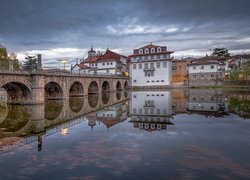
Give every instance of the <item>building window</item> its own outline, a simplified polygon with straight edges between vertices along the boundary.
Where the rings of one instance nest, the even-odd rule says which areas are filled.
[[[160,62],[157,62],[157,68],[160,68]]]
[[[135,108],[133,108],[133,114],[136,114],[137,113],[137,109]]]
[[[136,64],[133,64],[133,69],[136,69]]]
[[[107,68],[106,73],[109,73],[109,70]]]
[[[136,83],[138,81],[134,80],[133,79],[133,83]]]
[[[167,55],[165,54],[163,54],[163,58],[167,58]]]
[[[154,76],[154,72],[153,71],[149,74],[152,76]]]
[[[196,66],[193,66],[193,70],[196,70]]]
[[[97,63],[94,65],[97,66]]]
[[[102,65],[105,65],[105,63],[102,63]]]
[[[167,66],[167,62],[163,62],[163,67],[166,68]]]
[[[196,101],[196,97],[193,97],[193,101]]]
[[[161,82],[164,82],[164,80],[161,80]]]
[[[152,107],[150,110],[150,114],[154,114],[154,109]]]
[[[148,60],[148,56],[145,56],[145,60]]]
[[[150,68],[154,68],[154,63],[150,63]]]
[[[214,69],[214,65],[212,65],[211,64],[210,69]]]
[[[214,74],[211,74],[211,78],[214,78]]]
[[[214,110],[214,107],[212,106],[210,106],[210,110]]]
[[[157,114],[160,114],[160,109],[157,109]]]
[[[145,63],[144,66],[145,69],[149,68],[148,67],[148,63]]]
[[[155,53],[155,48],[151,48],[151,53]]]
[[[149,49],[147,47],[145,50],[145,53],[149,53]]]
[[[193,79],[196,79],[196,75],[193,75]]]
[[[204,69],[204,66],[201,66],[201,69]]]
[[[139,112],[139,114],[142,114],[142,109],[140,107]]]
[[[151,54],[150,59],[154,59],[154,56],[152,55]]]
[[[160,55],[157,55],[157,59],[160,59]]]
[[[109,62],[107,62],[107,65],[109,65]]]
[[[142,56],[137,57],[140,59],[138,60],[142,60]]]
[[[110,62],[110,65],[114,64],[112,63],[114,62]]]
[[[161,52],[161,47],[158,47],[157,50],[157,52]]]
[[[142,64],[139,64],[139,69],[142,69]]]
[[[204,74],[202,74],[201,77],[201,79],[204,79]]]
[[[143,54],[143,50],[141,48],[139,51],[139,54]]]

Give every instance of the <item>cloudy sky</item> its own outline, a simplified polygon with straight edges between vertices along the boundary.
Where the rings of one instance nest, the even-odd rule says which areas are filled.
[[[33,54],[42,53],[45,66],[55,65],[63,58],[70,59],[69,63],[73,64],[76,58],[86,57],[86,53],[92,44],[98,50],[104,51],[107,47],[125,55],[131,54],[133,49],[140,47],[151,42],[157,45],[166,45],[171,50],[175,51],[174,57],[191,56],[200,56],[210,53],[212,48],[219,47],[225,47],[229,49],[231,53],[235,53],[250,52],[250,1],[248,0],[145,0],[78,0],[7,0],[0,3],[0,44],[4,45],[9,51],[18,53],[18,56],[21,60],[27,54]]]

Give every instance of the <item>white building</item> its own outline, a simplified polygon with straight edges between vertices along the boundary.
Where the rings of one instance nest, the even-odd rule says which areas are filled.
[[[169,125],[173,123],[169,122],[173,111],[172,108],[172,103],[171,92],[169,91],[155,91],[147,92],[143,91],[145,92],[131,92],[130,109],[131,120],[129,122],[133,123],[135,128],[136,128],[153,131],[156,130],[166,129],[168,124]]]
[[[141,87],[152,87],[167,86],[171,85],[172,81],[172,59],[169,55],[174,52],[172,51],[168,51],[166,46],[158,46],[150,44],[140,48],[134,50],[134,54],[133,54],[129,56],[130,64],[130,70],[131,84],[132,86]]]
[[[223,59],[216,57],[211,56],[207,56],[202,58],[191,61],[188,65],[189,85],[190,86],[200,86],[217,85],[219,84],[227,77],[228,73],[228,62],[224,59]]]
[[[118,75],[122,75],[128,70],[127,65],[127,57],[114,52],[108,49],[107,49],[105,53],[106,54],[101,55],[95,62],[91,62],[90,65],[91,68],[96,68],[96,73],[99,74],[107,74]]]
[[[107,49],[104,55],[100,54],[101,53],[96,54],[96,53],[91,46],[91,50],[88,53],[88,58],[80,63],[81,64],[76,64],[72,69],[72,73],[75,74],[84,74],[111,75],[123,75],[124,73],[128,71],[127,58],[127,57],[114,52]]]

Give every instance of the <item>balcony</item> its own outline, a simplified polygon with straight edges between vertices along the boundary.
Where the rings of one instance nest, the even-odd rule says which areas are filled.
[[[155,68],[153,67],[148,67],[143,69],[145,70],[143,71],[155,71]]]

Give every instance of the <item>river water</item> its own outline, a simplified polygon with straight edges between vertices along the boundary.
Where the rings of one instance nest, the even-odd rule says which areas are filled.
[[[250,93],[237,91],[203,90],[188,89],[188,90],[154,91],[145,91],[123,92],[72,98],[64,100],[47,100],[44,105],[28,106],[13,106],[0,102],[0,179],[124,179],[250,179]]]

